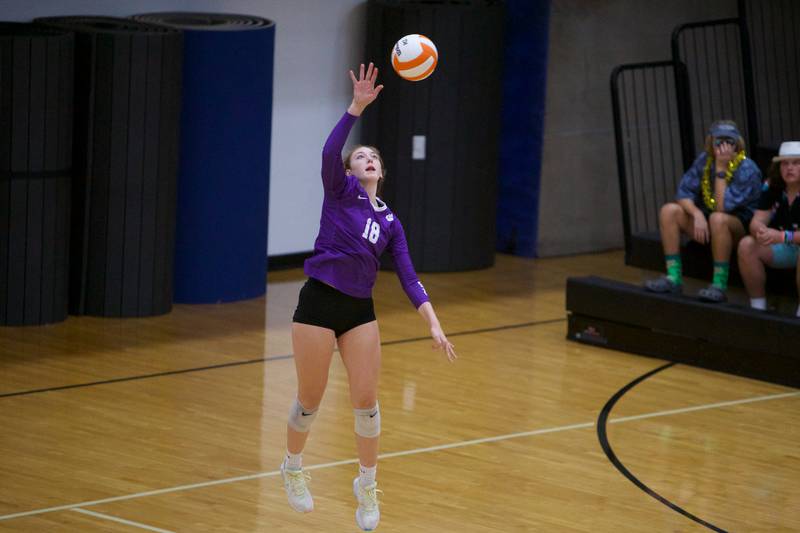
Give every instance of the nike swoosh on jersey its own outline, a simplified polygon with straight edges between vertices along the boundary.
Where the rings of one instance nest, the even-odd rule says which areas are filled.
[[[365,196],[358,195],[358,199],[368,199],[368,197],[363,197]]]

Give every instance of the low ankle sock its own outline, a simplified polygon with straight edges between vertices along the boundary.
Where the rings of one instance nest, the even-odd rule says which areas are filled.
[[[765,296],[760,298],[751,298],[750,301],[751,308],[761,310],[766,310],[766,300]]]
[[[285,460],[285,464],[287,469],[294,470],[298,470],[302,469],[302,453],[297,454],[293,454],[287,450]]]
[[[729,262],[719,262],[715,261],[714,264],[713,276],[712,285],[717,288],[723,291],[727,290],[727,286],[729,274]]]
[[[375,482],[376,475],[377,465],[372,467],[366,467],[362,465],[359,465],[359,483],[361,487],[365,487]]]
[[[682,263],[680,253],[675,255],[665,255],[667,276],[671,281],[677,285],[682,285]]]

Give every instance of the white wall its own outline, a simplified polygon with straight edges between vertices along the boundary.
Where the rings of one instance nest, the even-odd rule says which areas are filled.
[[[365,39],[366,4],[364,0],[143,0],[131,1],[109,0],[0,0],[0,19],[10,21],[29,21],[36,17],[66,15],[101,15],[125,17],[134,14],[155,11],[200,11],[238,13],[264,17],[276,22],[275,74],[273,107],[268,248],[269,256],[312,250],[318,228],[322,194],[319,174],[321,148],[328,133],[348,105],[352,94],[347,70],[367,58],[362,57]],[[355,130],[350,138],[357,139],[359,131]]]

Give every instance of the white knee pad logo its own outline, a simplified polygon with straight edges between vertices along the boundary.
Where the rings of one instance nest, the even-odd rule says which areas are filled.
[[[379,406],[377,403],[373,408],[365,409],[354,409],[355,419],[355,433],[361,437],[372,438],[379,436],[381,428],[381,422]]]
[[[288,422],[289,426],[296,431],[303,433],[308,432],[317,414],[317,409],[311,410],[306,409],[295,399],[290,410]]]

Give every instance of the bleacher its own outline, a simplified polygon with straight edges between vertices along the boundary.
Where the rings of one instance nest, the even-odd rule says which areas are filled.
[[[670,45],[670,59],[617,66],[610,75],[625,250],[626,265],[663,272],[665,263],[658,228],[659,207],[674,199],[678,181],[702,148],[706,129],[716,119],[735,119],[746,138],[749,155],[765,173],[781,141],[800,139],[800,109],[794,101],[797,93],[780,87],[797,87],[798,55],[785,53],[785,46],[797,47],[787,29],[800,24],[800,10],[791,9],[786,0],[739,0],[739,17],[684,24],[675,28]],[[568,339],[719,370],[799,387],[800,319],[773,313],[766,313],[731,304],[703,304],[690,296],[651,295],[640,288],[598,277],[570,279],[567,286]],[[710,282],[712,270],[711,247],[685,239],[681,248],[684,276]],[[767,291],[770,297],[797,298],[795,271],[768,269]],[[730,285],[741,286],[735,254],[731,258]]]

